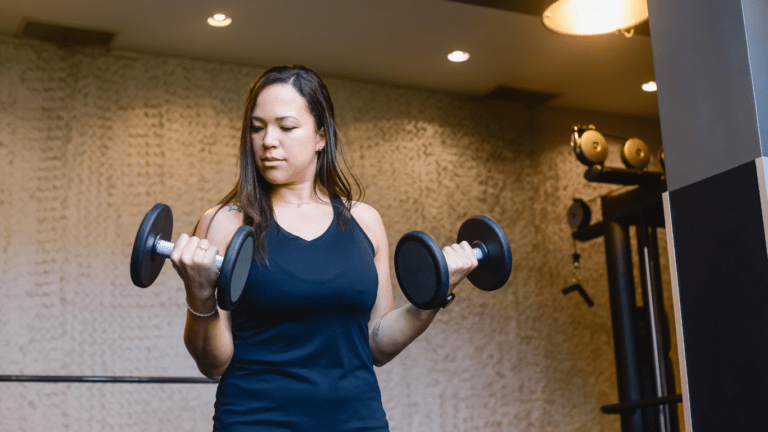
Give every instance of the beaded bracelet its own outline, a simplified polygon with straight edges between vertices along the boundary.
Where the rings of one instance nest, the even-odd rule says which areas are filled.
[[[199,317],[206,317],[214,315],[217,311],[218,313],[218,307],[215,307],[213,311],[207,314],[204,314],[198,313],[192,309],[188,303],[188,302],[185,301],[189,311],[195,315]]]

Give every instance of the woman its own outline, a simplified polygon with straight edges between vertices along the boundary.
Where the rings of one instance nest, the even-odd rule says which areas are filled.
[[[170,257],[186,287],[188,309],[184,341],[199,370],[209,378],[220,379],[215,406],[214,431],[388,431],[388,427],[373,366],[383,366],[426,330],[438,311],[423,311],[409,304],[394,311],[390,276],[388,240],[381,217],[371,206],[353,200],[351,185],[339,169],[336,156],[340,146],[330,96],[320,77],[301,65],[270,68],[251,85],[246,103],[240,147],[240,178],[234,189],[216,206],[202,216],[194,237],[181,234]],[[217,308],[215,296],[216,269],[213,257],[226,248],[236,229],[245,223],[254,227],[257,237],[257,251],[246,286],[234,310],[227,312]],[[450,274],[450,292],[478,264],[467,242],[444,248]]]

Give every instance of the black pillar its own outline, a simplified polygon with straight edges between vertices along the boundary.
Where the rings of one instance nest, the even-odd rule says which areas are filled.
[[[686,427],[687,432],[768,430],[768,249],[766,245],[766,223],[768,212],[768,195],[766,191],[766,157],[768,153],[768,0],[648,0],[649,13],[668,186],[664,199],[669,252],[672,276]]]

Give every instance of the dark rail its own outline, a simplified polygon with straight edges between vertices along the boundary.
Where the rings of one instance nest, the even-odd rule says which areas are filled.
[[[214,384],[219,381],[200,377],[151,377],[129,376],[67,376],[45,375],[0,375],[0,382],[53,382],[76,383],[120,383],[171,384]]]
[[[670,396],[626,402],[612,405],[608,405],[601,407],[601,411],[606,414],[619,414],[625,411],[633,410],[639,408],[650,406],[664,405],[680,403],[682,402],[682,395],[672,395]]]

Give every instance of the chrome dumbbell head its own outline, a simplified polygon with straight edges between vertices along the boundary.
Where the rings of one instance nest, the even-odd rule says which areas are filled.
[[[631,138],[627,140],[622,148],[621,155],[622,161],[627,168],[634,169],[645,169],[650,162],[650,151],[646,143],[642,140],[638,138]]]
[[[571,136],[571,145],[579,161],[587,166],[591,166],[604,163],[608,154],[608,149],[607,142],[604,136],[595,130],[593,125],[583,128],[578,126],[574,127],[574,131]]]

